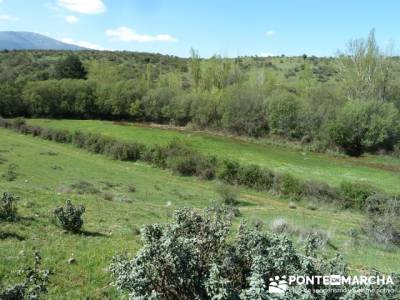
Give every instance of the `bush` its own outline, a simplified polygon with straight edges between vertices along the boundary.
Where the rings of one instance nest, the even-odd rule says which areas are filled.
[[[338,114],[337,119],[330,126],[329,130],[330,138],[334,144],[343,148],[346,153],[353,156],[358,156],[367,151],[374,151],[380,148],[391,149],[396,141],[396,136],[398,128],[398,123],[399,113],[393,103],[384,102],[375,100],[349,100],[341,109]]]
[[[389,201],[390,201],[390,197],[385,194],[377,193],[368,197],[365,201],[364,208],[367,215],[370,216],[380,215],[383,214],[386,208]]]
[[[292,197],[296,197],[300,196],[303,191],[302,186],[299,180],[293,176],[287,173],[283,173],[285,174],[277,174],[274,179],[274,182],[273,187],[275,191],[283,195],[287,195]]]
[[[17,216],[17,208],[16,204],[19,199],[19,198],[10,193],[4,192],[0,201],[0,219],[8,221],[12,221],[16,220]]]
[[[271,171],[262,169],[257,165],[249,165],[240,167],[238,174],[238,184],[244,185],[248,187],[255,188],[261,190],[261,189],[268,190],[270,189],[273,183],[273,179],[274,175]]]
[[[343,204],[344,208],[348,208],[353,207],[363,209],[365,206],[365,202],[368,197],[376,193],[373,187],[369,185],[364,183],[350,182],[342,182],[340,186],[340,191],[343,197]]]
[[[310,180],[306,180],[302,185],[302,195],[303,197],[312,198],[324,201],[330,201],[339,199],[339,195],[338,190],[334,188],[323,182],[316,181]]]
[[[11,125],[12,123],[12,128],[17,130],[22,126],[26,125],[26,122],[24,118],[15,118],[14,120],[13,118]]]
[[[74,233],[79,232],[83,224],[82,215],[85,211],[85,207],[82,205],[76,207],[72,205],[71,201],[67,199],[65,207],[58,207],[54,210],[54,214],[56,219],[59,224],[63,229]]]
[[[232,232],[232,217],[222,210],[208,210],[203,213],[190,209],[175,211],[171,223],[163,225],[156,224],[145,226],[141,231],[142,247],[133,259],[120,255],[113,258],[110,268],[115,284],[120,291],[125,292],[133,299],[269,299],[268,285],[271,277],[280,274],[302,275],[307,274],[329,275],[334,274],[348,277],[348,270],[340,255],[330,260],[321,257],[311,249],[327,239],[323,235],[311,234],[306,237],[306,253],[296,250],[291,240],[284,236],[263,231],[261,227],[253,227],[243,224],[238,229],[236,234]],[[323,296],[314,299],[321,299],[328,295],[330,299],[349,299],[352,294],[351,287],[344,285],[339,289],[331,289],[329,285],[320,285],[319,289],[330,289],[323,292]],[[310,299],[314,289],[312,285],[302,285],[301,288],[291,287],[285,292],[285,299]],[[390,294],[387,289],[377,290],[373,288],[362,299],[373,298],[372,294],[382,299]]]
[[[47,293],[47,287],[49,279],[50,271],[40,269],[41,263],[41,256],[37,251],[35,254],[35,262],[34,267],[29,266],[22,269],[19,273],[23,274],[25,278],[23,282],[12,285],[4,289],[0,289],[0,299],[9,300],[40,299],[42,295]]]
[[[150,163],[153,164],[158,167],[165,168],[167,165],[167,153],[165,148],[159,145],[149,145],[151,146],[146,146],[143,150],[142,156],[141,158],[145,161]]]
[[[238,204],[239,203],[238,198],[239,194],[239,190],[236,186],[232,186],[223,184],[224,185],[219,186],[218,190],[217,191],[220,196],[222,201],[225,205],[234,206]]]
[[[277,219],[272,220],[269,227],[271,231],[276,233],[279,234],[286,234],[291,235],[297,233],[298,230],[285,220],[286,219],[281,218],[277,218]]]
[[[376,197],[374,201],[370,199],[367,204],[374,202],[374,205],[370,205],[368,211],[370,212],[375,210],[378,203],[379,206],[379,213],[370,214],[364,227],[367,234],[372,240],[387,247],[391,245],[400,245],[400,201],[396,199],[385,199],[385,204],[379,203],[383,199],[377,200]]]

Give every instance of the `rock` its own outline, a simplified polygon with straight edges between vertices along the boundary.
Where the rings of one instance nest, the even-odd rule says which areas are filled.
[[[72,257],[68,259],[68,263],[71,264],[75,264],[76,263],[76,259],[73,257]]]

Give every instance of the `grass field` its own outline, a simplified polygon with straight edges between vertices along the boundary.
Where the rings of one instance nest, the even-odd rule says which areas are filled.
[[[301,178],[318,180],[326,182],[337,187],[343,180],[366,182],[389,193],[400,193],[400,159],[396,159],[386,156],[367,155],[360,158],[352,158],[341,156],[337,156],[299,151],[280,146],[267,145],[246,142],[242,140],[224,137],[203,133],[195,133],[146,127],[129,124],[119,125],[112,122],[86,120],[82,121],[70,120],[55,120],[33,119],[28,122],[45,127],[101,133],[125,141],[135,141],[147,144],[164,144],[177,138],[182,140],[192,147],[204,153],[216,154],[221,157],[234,159],[246,163],[253,163],[268,167],[274,170],[288,172]]]
[[[49,299],[94,299],[117,298],[117,293],[110,283],[110,277],[106,270],[113,255],[119,252],[134,254],[140,245],[136,230],[144,224],[167,221],[172,210],[181,207],[205,207],[220,196],[216,193],[219,183],[215,181],[208,182],[189,177],[176,176],[167,171],[158,169],[142,163],[116,161],[100,155],[93,155],[69,145],[58,144],[0,129],[0,155],[5,161],[0,166],[0,173],[4,172],[8,164],[16,162],[18,175],[15,181],[8,182],[0,177],[0,192],[9,191],[21,196],[18,209],[22,219],[14,223],[1,223],[0,258],[0,281],[9,282],[16,279],[15,271],[27,261],[31,261],[33,249],[39,250],[43,257],[43,267],[53,269],[49,294]],[[245,189],[240,189],[240,219],[260,220],[268,223],[279,216],[302,228],[318,228],[330,232],[332,245],[342,253],[355,272],[371,267],[384,271],[400,271],[400,249],[386,249],[371,243],[362,234],[360,246],[349,246],[347,233],[350,228],[360,228],[365,218],[358,213],[349,211],[335,211],[333,207],[323,206],[314,211],[306,208],[306,203],[298,203],[297,209],[290,209],[286,199]],[[162,142],[180,135],[189,140],[189,135],[175,132],[125,126],[115,126],[110,123],[98,122],[47,122],[42,120],[34,122],[54,126],[71,125],[70,129],[74,127],[88,130],[103,131],[118,138]],[[72,199],[73,203],[81,203],[86,206],[84,234],[78,235],[66,234],[52,222],[52,211],[56,206],[64,203],[66,199]],[[194,145],[204,143],[201,151],[211,151],[206,146],[214,142],[217,149],[229,149],[235,144],[230,140],[192,134]],[[90,182],[97,191],[81,194],[72,185],[82,181]],[[269,148],[249,144],[249,150],[261,160]],[[374,176],[379,176],[379,171],[395,181],[395,174],[376,168],[367,167],[376,172]],[[287,150],[284,155],[293,156],[291,166],[295,164],[295,157],[303,154]],[[238,155],[245,145],[238,144],[238,149],[231,149],[230,156]],[[323,251],[330,257],[337,251],[328,245]],[[323,156],[314,159],[333,164],[331,160]],[[76,257],[77,264],[67,264],[69,257]],[[112,201],[104,199],[105,193],[113,195]],[[269,161],[277,163],[277,159],[265,158],[265,165]],[[129,192],[129,185],[135,185],[136,192]],[[300,162],[310,168],[306,160]],[[275,152],[278,158],[279,150],[272,148]],[[329,173],[322,170],[328,178]],[[162,140],[161,134],[167,136]]]

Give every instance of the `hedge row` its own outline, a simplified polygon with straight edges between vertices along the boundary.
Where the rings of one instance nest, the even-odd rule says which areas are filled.
[[[325,183],[311,180],[302,181],[287,173],[280,173],[255,165],[242,165],[235,161],[229,160],[219,160],[214,156],[203,155],[187,147],[178,141],[174,141],[165,146],[122,142],[99,134],[85,133],[79,131],[71,132],[64,130],[44,128],[26,124],[24,119],[7,120],[0,118],[0,127],[11,129],[21,133],[26,134],[61,143],[71,143],[80,148],[99,154],[104,154],[118,160],[133,161],[141,160],[152,164],[158,167],[171,169],[175,173],[186,176],[196,176],[200,178],[209,180],[217,178],[229,184],[244,186],[262,191],[271,191],[297,199],[305,198],[318,201],[333,202],[343,208],[358,208],[364,210],[367,198],[381,192],[368,185],[359,183],[345,182],[338,188],[332,187]]]

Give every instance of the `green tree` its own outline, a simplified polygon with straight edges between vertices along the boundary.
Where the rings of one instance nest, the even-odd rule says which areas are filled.
[[[350,155],[357,156],[361,155],[365,151],[373,151],[379,148],[390,148],[395,144],[399,130],[399,112],[392,103],[384,103],[378,100],[349,100],[340,110],[335,121],[330,124],[329,131],[332,142],[336,145],[342,148]]]
[[[69,78],[70,79],[85,79],[87,74],[87,72],[84,67],[78,56],[74,55],[70,55],[65,58],[58,61],[55,67],[55,75],[57,79]]]
[[[341,54],[338,60],[338,67],[339,77],[343,82],[348,98],[357,99],[373,99],[386,100],[388,95],[388,88],[392,79],[393,71],[393,60],[388,57],[380,50],[375,38],[375,33],[372,29],[367,39],[362,39],[352,40],[348,43],[347,50]]]

